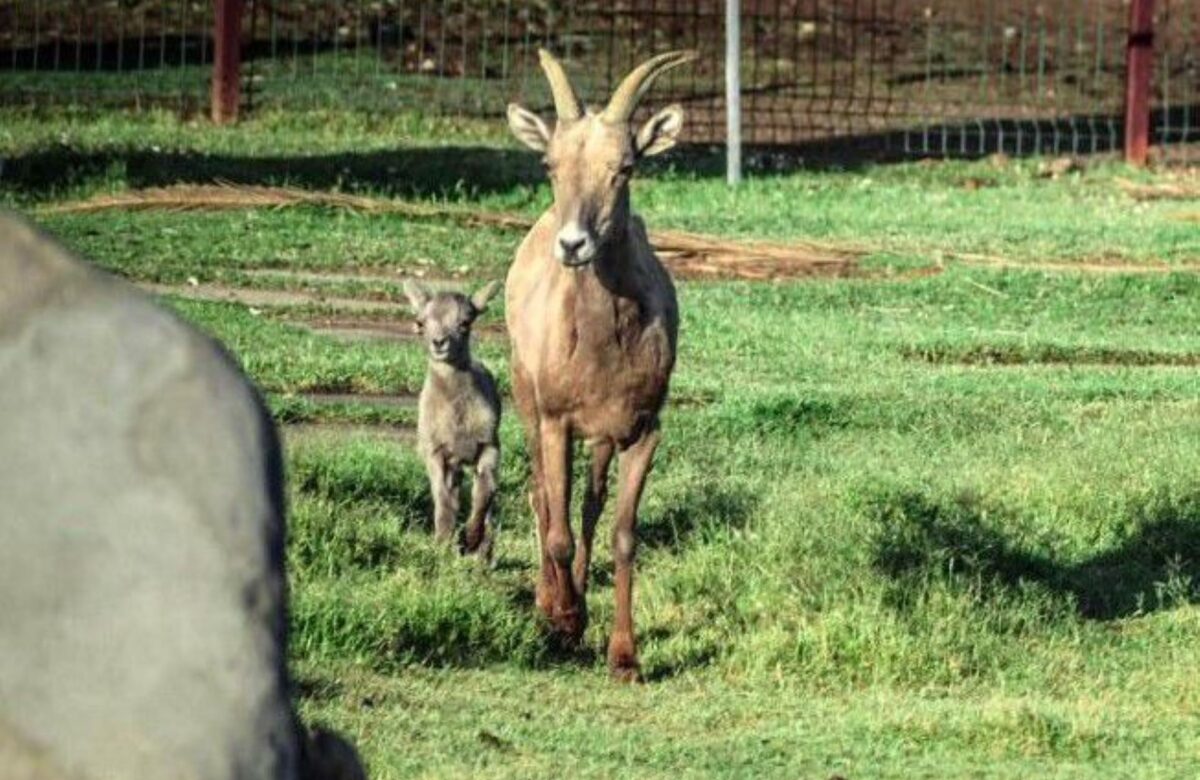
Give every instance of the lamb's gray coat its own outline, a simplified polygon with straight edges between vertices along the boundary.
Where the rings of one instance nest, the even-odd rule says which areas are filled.
[[[462,471],[469,467],[474,469],[471,513],[466,528],[464,547],[468,552],[480,552],[485,558],[491,555],[495,527],[493,506],[500,460],[499,427],[502,407],[494,378],[485,366],[471,358],[469,343],[471,325],[501,286],[493,281],[469,298],[461,293],[445,291],[432,292],[412,281],[404,287],[416,315],[417,329],[422,334],[429,351],[429,367],[419,401],[418,447],[429,473],[434,506],[434,522],[436,538],[448,542],[453,538]]]

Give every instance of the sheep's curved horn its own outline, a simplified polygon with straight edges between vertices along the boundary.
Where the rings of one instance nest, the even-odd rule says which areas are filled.
[[[539,48],[538,52],[540,64],[544,71],[550,86],[555,105],[558,120],[573,120],[582,117],[585,109],[574,90],[562,65],[549,51]]]
[[[641,99],[660,75],[674,68],[697,59],[697,52],[688,50],[670,52],[658,55],[641,64],[624,79],[612,96],[602,115],[603,120],[611,123],[624,122],[629,120]]]

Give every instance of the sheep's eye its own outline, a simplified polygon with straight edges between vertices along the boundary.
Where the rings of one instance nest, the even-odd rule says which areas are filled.
[[[423,333],[425,328],[425,324],[423,320],[415,320],[414,327],[417,333]]]

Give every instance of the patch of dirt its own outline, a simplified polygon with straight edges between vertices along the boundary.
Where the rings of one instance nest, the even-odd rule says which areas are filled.
[[[445,275],[432,270],[406,268],[403,272],[395,269],[379,268],[356,268],[344,271],[298,270],[279,268],[251,268],[238,271],[252,278],[270,279],[310,284],[390,282],[400,284],[409,279],[416,279],[422,281],[449,281],[459,278],[463,275],[455,271]]]
[[[409,393],[388,394],[308,391],[298,395],[311,403],[319,406],[323,405],[358,404],[410,409],[416,408],[418,401],[417,395]]]
[[[1121,178],[1116,179],[1117,186],[1134,200],[1189,200],[1200,199],[1200,182],[1194,177],[1175,176],[1172,180],[1159,182],[1151,184],[1144,184]]]
[[[280,428],[285,445],[300,441],[321,439],[366,438],[390,441],[407,445],[413,444],[417,438],[415,428],[386,424],[370,424],[339,422],[305,422],[284,424]]]
[[[398,317],[407,316],[409,308],[407,303],[332,296],[326,296],[318,292],[306,291],[240,288],[216,284],[178,285],[145,283],[138,285],[148,292],[158,295],[172,295],[193,300],[232,302],[251,307],[290,307],[311,305],[324,306],[340,311],[354,312],[391,313]]]
[[[729,280],[762,281],[787,280],[820,277],[846,277],[863,275],[856,262],[848,259],[837,259],[815,256],[811,258],[792,257],[751,257],[713,252],[692,252],[659,250],[659,257],[675,278],[685,280]]]

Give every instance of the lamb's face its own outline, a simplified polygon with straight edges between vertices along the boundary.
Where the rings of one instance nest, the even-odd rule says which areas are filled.
[[[447,291],[432,292],[420,284],[412,281],[406,283],[404,288],[415,315],[415,326],[417,333],[423,337],[432,360],[462,367],[470,362],[469,342],[471,326],[501,286],[498,280],[488,283],[469,297],[459,292]]]
[[[459,365],[469,361],[469,342],[471,326],[478,313],[469,299],[460,293],[440,292],[430,297],[417,313],[415,325],[417,332],[423,337],[431,358],[436,361]]]

